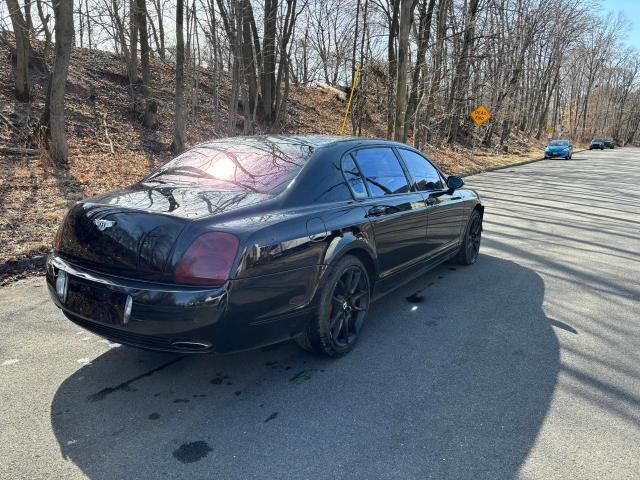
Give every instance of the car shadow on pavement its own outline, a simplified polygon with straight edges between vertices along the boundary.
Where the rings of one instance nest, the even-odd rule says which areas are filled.
[[[51,423],[63,457],[74,463],[91,479],[176,477],[181,478],[399,478],[470,479],[515,477],[534,444],[549,408],[559,369],[559,346],[549,318],[544,314],[544,283],[538,274],[513,262],[482,254],[474,267],[442,266],[401,288],[374,304],[358,347],[346,357],[332,360],[305,353],[289,343],[254,351],[222,356],[177,356],[145,352],[123,347],[110,349],[63,381],[51,404]]]

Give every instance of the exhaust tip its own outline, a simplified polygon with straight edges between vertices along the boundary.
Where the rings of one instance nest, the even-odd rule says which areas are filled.
[[[173,347],[182,351],[189,352],[194,352],[205,351],[211,349],[211,343],[188,341],[175,341],[171,343]]]

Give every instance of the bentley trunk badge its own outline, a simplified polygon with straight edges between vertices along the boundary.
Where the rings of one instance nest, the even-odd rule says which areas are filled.
[[[100,231],[103,231],[114,226],[116,222],[114,221],[107,220],[103,219],[96,219],[98,220],[94,220],[94,223]]]

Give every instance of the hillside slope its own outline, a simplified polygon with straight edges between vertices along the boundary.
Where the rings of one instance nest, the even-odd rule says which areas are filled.
[[[31,143],[30,132],[41,116],[47,84],[45,74],[33,71],[33,102],[29,105],[15,101],[13,94],[13,66],[9,52],[0,44],[0,190],[0,275],[22,268],[24,264],[14,261],[40,255],[47,251],[60,219],[69,204],[79,199],[135,182],[149,171],[171,158],[170,147],[173,134],[173,113],[174,71],[172,65],[153,59],[152,63],[154,96],[159,103],[158,128],[153,130],[144,129],[136,116],[131,113],[125,67],[118,58],[107,52],[75,49],[72,56],[66,95],[66,128],[70,150],[69,165],[62,169],[53,167],[41,149]],[[286,123],[282,133],[306,133],[335,134],[339,128],[344,107],[344,101],[330,88],[292,86]],[[191,145],[206,139],[242,133],[242,122],[229,127],[227,106],[228,82],[223,79],[220,88],[220,108],[216,119],[213,106],[212,80],[207,72],[200,72],[197,84],[189,87],[187,142]],[[540,147],[521,138],[516,147],[521,151],[507,156],[498,156],[492,151],[470,151],[464,148],[428,149],[427,153],[448,173],[479,171],[498,164],[507,164],[540,155]],[[363,135],[382,137],[386,131],[384,111],[369,111],[366,116],[368,120]]]

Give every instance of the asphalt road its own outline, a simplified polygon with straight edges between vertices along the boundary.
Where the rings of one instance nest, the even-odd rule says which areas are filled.
[[[487,205],[481,257],[473,267],[442,266],[375,304],[358,347],[347,357],[333,361],[304,353],[291,343],[253,352],[216,357],[184,357],[144,352],[113,345],[70,324],[49,300],[41,277],[0,289],[0,479],[148,479],[152,478],[291,479],[575,479],[640,479],[640,149],[619,149],[614,151],[577,153],[571,161],[550,160],[466,178],[468,184],[478,189]]]

